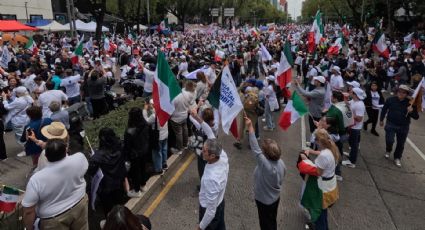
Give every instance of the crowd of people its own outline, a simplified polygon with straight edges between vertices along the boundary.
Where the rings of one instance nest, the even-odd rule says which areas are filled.
[[[345,37],[348,45],[337,54],[328,54],[326,46],[332,43],[342,29],[336,25],[327,25],[328,39],[312,54],[308,52],[307,41],[309,27],[300,25],[275,26],[260,34],[246,27],[231,30],[213,27],[202,33],[198,31],[176,32],[166,36],[160,33],[142,34],[132,39],[119,35],[110,35],[107,42],[87,40],[82,56],[75,61],[73,51],[80,40],[56,34],[49,34],[39,41],[36,51],[6,44],[2,47],[13,55],[8,65],[0,68],[2,90],[0,160],[8,160],[2,131],[12,132],[25,151],[17,157],[31,156],[33,166],[22,203],[26,229],[33,229],[34,223],[42,229],[88,229],[88,210],[90,198],[86,193],[90,179],[95,177],[100,169],[104,175],[96,193],[105,217],[104,229],[151,229],[150,223],[135,216],[122,205],[130,198],[142,197],[147,180],[154,175],[161,175],[168,169],[167,160],[170,154],[180,154],[187,149],[197,154],[199,180],[199,229],[225,229],[224,215],[225,205],[224,199],[229,170],[228,153],[233,152],[231,148],[224,149],[218,140],[220,118],[209,102],[208,95],[224,66],[228,66],[243,105],[243,110],[238,117],[239,135],[232,146],[241,150],[245,134],[257,164],[254,173],[254,193],[261,229],[277,229],[277,212],[286,170],[279,141],[261,137],[261,133],[276,130],[274,111],[282,111],[290,98],[286,91],[296,92],[303,97],[308,105],[309,128],[311,132],[309,150],[301,151],[298,166],[305,185],[314,177],[331,190],[323,191],[324,203],[317,216],[310,213],[310,223],[317,229],[328,229],[327,211],[338,199],[337,181],[343,181],[341,166],[356,167],[361,141],[362,129],[367,130],[371,124],[371,133],[378,137],[377,125],[384,126],[386,147],[385,158],[393,157],[395,165],[401,167],[404,147],[411,120],[419,118],[417,105],[412,103],[410,96],[425,75],[425,36],[417,33],[414,37],[420,46],[409,50],[403,50],[404,39],[395,37],[387,41],[391,54],[388,59],[375,54],[371,48],[371,39],[361,30],[352,29]],[[87,121],[106,115],[109,110],[104,93],[128,79],[139,79],[144,82],[142,95],[146,100],[143,108],[133,107],[128,112],[128,120],[122,141],[117,133],[106,125],[98,133],[99,144],[92,153],[85,154],[79,151],[70,151],[69,144],[73,138],[70,134],[77,129],[67,109],[73,106],[83,107],[88,113]],[[156,59],[159,51],[164,52],[170,67],[183,90],[173,101],[174,110],[167,123],[160,125],[152,98]],[[279,66],[285,42],[290,43],[296,77],[283,88],[279,88]],[[261,46],[265,46],[272,59],[265,55]],[[343,151],[348,143],[349,152]],[[303,194],[309,191],[306,185]]]

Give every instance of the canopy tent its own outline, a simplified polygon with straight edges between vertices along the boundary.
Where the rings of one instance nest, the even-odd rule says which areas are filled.
[[[19,42],[23,44],[27,43],[29,39],[24,36],[19,34],[16,34],[4,33],[1,38],[0,43],[1,45],[4,42],[8,42],[13,45],[15,45]]]
[[[34,20],[34,21],[30,23],[26,23],[26,25],[34,27],[44,26],[51,23],[51,20],[43,19],[37,19],[39,20]]]
[[[92,22],[86,23],[80,20],[75,20],[76,30],[86,32],[95,32],[96,30],[96,26],[97,26],[95,22]],[[107,32],[110,30],[107,27],[103,26],[102,27],[102,32]],[[64,25],[65,26],[69,28],[69,23]]]
[[[140,30],[146,30],[149,28],[147,26],[140,24],[139,25]],[[137,25],[134,25],[133,28],[135,31],[137,29]]]
[[[54,32],[63,31],[68,31],[70,30],[69,23],[67,27],[67,25],[63,25],[59,23],[58,22],[53,20],[52,22],[46,25],[42,26],[38,26],[36,27],[42,30]]]
[[[37,28],[31,27],[14,20],[0,20],[0,31],[33,31],[37,30]]]

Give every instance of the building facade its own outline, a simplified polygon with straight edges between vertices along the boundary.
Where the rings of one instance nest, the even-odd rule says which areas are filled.
[[[52,4],[51,0],[0,0],[0,19],[5,20],[17,20],[23,22],[30,22],[34,20],[41,19],[54,19],[53,14],[52,8]]]

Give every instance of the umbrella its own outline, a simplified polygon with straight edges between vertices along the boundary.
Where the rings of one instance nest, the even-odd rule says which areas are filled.
[[[2,41],[5,42],[7,41],[11,43],[9,44],[16,45],[18,41],[24,44],[28,42],[28,39],[24,36],[19,34],[15,34],[15,35],[7,33],[2,35]]]

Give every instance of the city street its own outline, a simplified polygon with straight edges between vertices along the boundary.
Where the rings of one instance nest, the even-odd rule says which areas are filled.
[[[392,161],[384,159],[384,130],[379,128],[380,137],[376,137],[366,131],[362,131],[361,146],[361,154],[355,169],[343,167],[344,182],[339,182],[340,198],[336,205],[330,209],[329,216],[330,229],[423,229],[425,222],[422,209],[425,205],[425,157],[421,151],[425,149],[424,136],[425,117],[421,117],[419,121],[413,121],[409,135],[411,142],[406,144],[402,168],[397,168]],[[226,203],[225,214],[227,229],[259,229],[258,217],[253,194],[253,172],[255,165],[255,161],[248,148],[246,141],[242,150],[237,150],[232,146],[233,138],[221,135],[222,144],[229,157],[230,169],[225,198]],[[157,191],[145,205],[139,214],[149,214],[155,229],[169,230],[180,229],[196,229],[198,221],[198,193],[195,187],[199,184],[196,157],[185,172],[179,177],[174,185],[165,196],[161,199],[165,192]],[[283,159],[287,168],[283,190],[281,196],[278,217],[278,229],[303,229],[305,218],[299,206],[301,179],[296,168],[296,162],[301,145],[301,122],[299,121],[285,132],[279,129],[272,132],[261,132],[261,138],[267,137],[277,139],[283,151]],[[194,158],[189,156],[187,162]],[[156,202],[152,202],[156,197]]]

